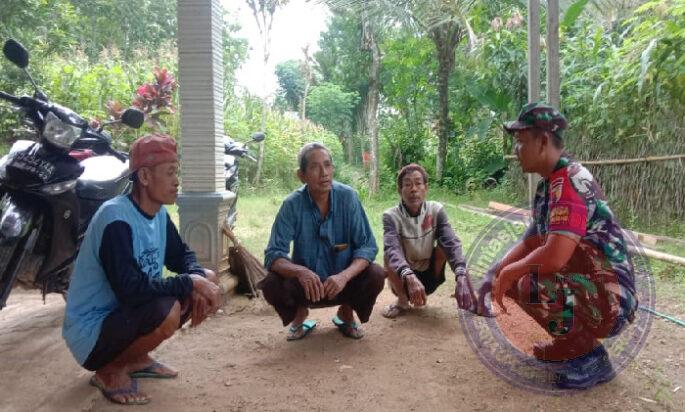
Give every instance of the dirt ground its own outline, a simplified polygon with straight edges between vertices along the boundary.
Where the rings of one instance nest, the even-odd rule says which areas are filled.
[[[137,410],[192,411],[254,411],[311,410],[319,411],[444,410],[560,411],[577,410],[685,410],[685,328],[655,319],[647,344],[630,366],[612,382],[572,396],[541,395],[514,387],[497,377],[481,363],[467,343],[447,287],[443,286],[429,301],[429,307],[393,321],[380,317],[380,308],[393,300],[387,288],[381,295],[362,340],[356,341],[342,337],[330,322],[335,308],[312,310],[311,317],[320,321],[317,329],[303,341],[286,342],[284,329],[273,311],[261,301],[249,301],[242,297],[231,298],[222,311],[196,329],[183,329],[158,349],[155,356],[180,370],[179,379],[165,381],[141,380],[141,387],[154,398],[148,406],[124,407],[109,403],[88,382],[91,373],[78,368],[60,336],[64,305],[60,296],[49,296],[44,306],[37,292],[14,290],[7,307],[0,312],[0,411],[112,411]],[[660,306],[659,310],[668,311],[668,306]]]

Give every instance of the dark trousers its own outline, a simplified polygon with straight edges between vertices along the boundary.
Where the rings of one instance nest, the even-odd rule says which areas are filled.
[[[105,318],[96,344],[83,366],[86,370],[95,371],[107,365],[128,348],[135,340],[152,332],[156,329],[165,321],[177,299],[173,297],[159,297],[137,306],[123,306],[116,309]],[[179,328],[190,318],[191,312],[190,304],[186,303],[183,307]]]
[[[377,297],[384,287],[385,274],[383,269],[378,264],[370,264],[365,270],[349,281],[345,287],[335,298],[322,300],[315,303],[308,300],[305,296],[304,289],[296,278],[285,278],[275,273],[271,272],[260,282],[259,287],[263,292],[264,299],[274,307],[285,326],[294,321],[298,307],[307,307],[311,308],[348,305],[354,310],[362,323],[367,322],[372,312]]]

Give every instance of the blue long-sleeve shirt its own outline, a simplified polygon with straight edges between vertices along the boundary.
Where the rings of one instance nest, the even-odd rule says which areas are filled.
[[[272,226],[270,239],[265,252],[265,268],[270,269],[274,261],[280,258],[284,258],[313,271],[323,280],[342,271],[350,265],[353,259],[358,258],[373,262],[378,251],[377,245],[366,215],[359,199],[353,189],[346,185],[334,181],[329,196],[330,206],[327,218],[322,218],[321,213],[309,194],[306,185],[290,194],[283,203]],[[293,244],[291,257],[290,255],[291,243]]]
[[[63,327],[63,336],[69,348],[79,364],[83,364],[97,341],[104,319],[113,311],[124,304],[134,306],[159,296],[172,296],[182,300],[192,293],[192,281],[189,274],[194,273],[204,275],[204,271],[197,263],[195,255],[182,241],[164,206],[153,216],[147,215],[128,196],[119,196],[103,204],[96,213],[87,230],[76,261],[70,284]],[[181,275],[175,277],[163,278],[162,271],[164,266]]]

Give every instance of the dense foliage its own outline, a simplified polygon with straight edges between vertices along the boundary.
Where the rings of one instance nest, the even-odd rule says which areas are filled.
[[[391,190],[397,169],[410,162],[421,162],[435,178],[440,134],[448,130],[447,154],[439,183],[446,189],[460,194],[481,188],[493,178],[524,200],[525,182],[515,162],[506,162],[503,155],[511,153],[511,140],[502,132],[501,123],[514,117],[527,98],[527,34],[525,2],[514,0],[495,2],[468,2],[433,0],[401,8],[394,1],[368,0],[381,59],[379,77],[380,103],[378,113],[381,186]],[[577,1],[561,1],[562,110],[572,122],[566,137],[567,149],[581,160],[616,159],[685,153],[685,0]],[[31,50],[31,72],[50,97],[88,117],[107,120],[132,103],[148,109],[149,118],[143,131],[114,130],[116,140],[125,143],[154,127],[178,135],[176,76],[176,0],[140,0],[134,7],[126,0],[5,0],[0,18],[0,36],[17,38]],[[281,88],[276,108],[301,112],[303,98],[306,104],[306,121],[291,120],[276,110],[267,111],[263,184],[290,187],[294,186],[294,152],[304,141],[323,140],[334,148],[338,173],[346,180],[365,188],[370,147],[366,127],[370,56],[365,50],[362,15],[353,9],[335,8],[311,61],[292,60],[278,63],[276,72]],[[590,167],[624,220],[664,221],[685,216],[685,176],[682,160]],[[243,140],[261,127],[261,102],[236,88],[235,73],[247,56],[247,40],[236,37],[238,26],[226,22],[223,30],[226,133]],[[448,80],[448,123],[441,120],[444,110],[441,52],[435,29],[446,21],[432,19],[449,12],[449,21],[461,30]],[[0,62],[0,90],[16,93],[31,93],[31,87],[20,71],[4,61]],[[20,134],[14,112],[0,108],[0,153]],[[541,60],[544,70],[545,48],[543,41]],[[345,0],[329,1],[344,5]]]
[[[383,57],[381,77],[382,106],[379,114],[384,182],[392,182],[392,174],[403,164],[419,161],[434,174],[440,128],[439,85],[439,50],[429,28],[411,23],[430,15],[430,7],[435,7],[435,16],[445,10],[440,7],[456,7],[455,12],[465,11],[466,20],[477,40],[464,36],[456,50],[455,64],[449,79],[449,100],[450,132],[447,156],[440,183],[458,193],[480,188],[492,176],[526,199],[524,179],[515,163],[506,163],[502,156],[511,153],[511,141],[501,130],[501,122],[515,117],[519,108],[527,101],[527,33],[525,1],[477,2],[469,8],[460,7],[458,2],[427,2],[419,9],[396,10],[390,1],[374,0],[369,3],[397,18],[386,29],[381,47]],[[685,0],[604,2],[580,0],[562,2],[561,46],[562,88],[562,110],[572,122],[566,137],[566,148],[580,160],[619,159],[685,153]],[[685,216],[685,210],[678,206],[685,202],[685,176],[682,160],[618,165],[598,165],[590,168],[604,187],[615,208],[625,220],[662,221]],[[339,11],[332,18],[327,32],[323,33],[317,58],[323,79],[352,91],[364,85],[363,68],[369,65],[366,56],[360,53],[360,16]],[[543,40],[541,59],[544,100],[546,48]],[[332,0],[331,4],[355,5],[354,1]],[[542,28],[544,37],[545,10],[543,4]]]

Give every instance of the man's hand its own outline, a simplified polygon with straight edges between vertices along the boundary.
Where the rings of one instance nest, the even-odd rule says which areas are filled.
[[[484,282],[483,282],[478,291],[478,301],[476,311],[478,315],[486,317],[493,317],[495,316],[490,309],[486,306],[485,301],[485,297],[487,294],[492,292],[492,287],[494,279],[497,277],[498,271],[498,264],[494,264],[488,271],[485,276]]]
[[[204,321],[210,313],[209,310],[211,307],[207,300],[197,292],[193,291],[191,295],[191,322],[190,326],[194,327],[198,325]]]
[[[321,300],[325,297],[326,293],[324,289],[324,286],[319,277],[313,271],[306,269],[298,273],[297,278],[302,287],[303,287],[306,299],[312,302],[317,302]]]
[[[197,293],[200,297],[204,298],[206,304],[209,306],[208,313],[213,313],[217,311],[221,305],[221,290],[216,284],[197,274],[190,275],[193,285],[193,293]],[[193,309],[195,309],[195,302],[193,302]]]
[[[467,274],[462,275],[458,275],[456,279],[455,292],[454,294],[459,308],[475,312],[477,313],[477,299],[472,287],[470,280]]]
[[[408,296],[411,303],[416,306],[422,306],[426,304],[427,297],[425,292],[425,288],[421,282],[415,274],[405,276],[404,282],[407,284],[406,285]]]
[[[481,316],[488,317],[495,317],[491,310],[486,306],[485,301],[485,297],[487,294],[492,292],[492,282],[486,279],[481,286],[478,291],[478,300],[477,304],[476,313]]]
[[[344,288],[348,282],[348,279],[345,275],[339,274],[328,277],[323,284],[326,298],[331,300],[341,292]]]
[[[518,276],[504,268],[500,272],[493,284],[493,300],[497,302],[506,314],[507,310],[503,302],[503,295],[524,275]]]

